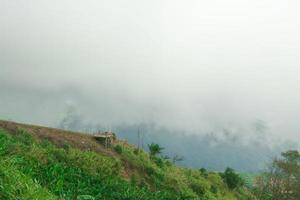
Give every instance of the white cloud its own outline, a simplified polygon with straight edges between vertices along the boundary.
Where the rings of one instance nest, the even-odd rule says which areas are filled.
[[[25,119],[27,110],[36,110],[35,115],[44,115],[40,117],[32,117],[33,122],[46,123],[50,118],[53,122],[57,114],[67,101],[72,100],[87,117],[107,123],[132,122],[140,120],[152,121],[174,128],[209,129],[209,127],[231,124],[242,126],[249,124],[258,118],[268,122],[276,134],[286,137],[296,137],[300,129],[297,120],[300,107],[300,67],[300,30],[299,11],[300,5],[298,1],[245,0],[185,1],[174,0],[156,1],[71,1],[67,0],[53,1],[32,1],[0,0],[0,88],[5,96],[0,102],[6,108],[2,110],[2,115],[13,116],[17,119]],[[42,107],[22,102],[19,97],[41,99],[45,100]],[[43,109],[47,105],[52,108],[47,118]],[[28,91],[23,88],[29,88],[29,92],[24,92],[16,98],[15,94],[21,90]],[[50,94],[57,98],[45,97],[45,93]],[[21,109],[12,109],[17,103]],[[69,88],[76,88],[69,93]]]

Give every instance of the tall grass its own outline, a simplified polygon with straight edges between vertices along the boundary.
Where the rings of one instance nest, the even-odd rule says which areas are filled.
[[[13,159],[6,159],[0,161],[0,199],[6,200],[13,199],[19,200],[28,199],[37,199],[52,200],[56,199],[54,195],[53,195],[44,188],[39,184],[29,177],[15,168]]]

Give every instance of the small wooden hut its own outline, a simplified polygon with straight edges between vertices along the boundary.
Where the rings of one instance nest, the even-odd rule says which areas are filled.
[[[111,146],[116,140],[116,134],[112,132],[99,132],[93,135],[93,137],[100,143],[106,147],[106,148],[111,147]]]

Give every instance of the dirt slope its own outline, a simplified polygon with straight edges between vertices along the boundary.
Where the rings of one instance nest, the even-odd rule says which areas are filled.
[[[82,150],[89,150],[97,152],[106,155],[112,156],[116,156],[117,154],[109,149],[107,149],[102,145],[94,139],[94,137],[88,134],[63,130],[59,129],[51,128],[40,126],[24,124],[7,121],[0,120],[0,128],[7,130],[11,134],[15,134],[18,129],[22,129],[25,130],[33,136],[38,139],[46,139],[58,146],[62,147],[66,145],[70,145],[70,146],[78,148]]]

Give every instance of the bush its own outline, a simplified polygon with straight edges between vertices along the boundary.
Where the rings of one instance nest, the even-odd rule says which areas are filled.
[[[153,160],[158,167],[162,168],[164,165],[164,163],[162,159],[160,158],[154,157]]]
[[[161,153],[164,148],[159,146],[158,144],[152,143],[148,145],[149,151],[150,151],[150,155],[151,157],[155,157]]]
[[[145,169],[146,173],[150,176],[156,173],[155,172],[155,171],[153,167],[147,166]]]
[[[235,173],[235,171],[234,170],[230,168],[226,168],[225,172],[222,174],[221,175],[224,181],[230,189],[233,189],[243,185],[243,181],[239,175]]]
[[[200,171],[202,176],[206,178],[208,177],[208,174],[206,169],[205,168],[201,168]]]
[[[114,149],[118,154],[122,154],[123,150],[123,149],[120,145],[116,145],[115,147],[114,145]]]
[[[135,148],[133,152],[135,155],[138,155],[140,151],[138,148]]]

